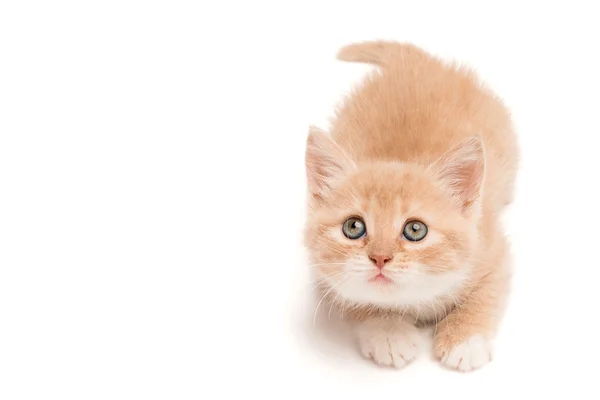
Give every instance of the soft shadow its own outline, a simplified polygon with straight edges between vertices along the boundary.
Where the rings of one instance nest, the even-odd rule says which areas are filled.
[[[360,359],[350,325],[337,312],[324,302],[318,305],[319,299],[316,293],[310,290],[304,290],[299,294],[294,311],[294,331],[296,336],[303,348],[324,360],[338,362],[356,361]]]
[[[303,349],[310,352],[321,360],[337,364],[341,363],[345,364],[352,363],[376,367],[374,364],[364,359],[361,355],[349,322],[333,309],[324,302],[320,305],[315,315],[315,311],[319,299],[316,294],[309,291],[304,291],[297,304],[295,311],[294,329],[296,337],[299,341]],[[432,345],[431,341],[434,329],[433,327],[419,328],[422,336],[422,345],[419,357],[420,361],[434,360]]]

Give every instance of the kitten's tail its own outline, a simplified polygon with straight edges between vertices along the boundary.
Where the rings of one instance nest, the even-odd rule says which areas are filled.
[[[395,60],[409,58],[417,58],[426,57],[426,53],[421,49],[411,44],[392,41],[366,41],[352,44],[342,47],[337,54],[337,59],[342,61],[374,64],[380,66],[387,66]]]

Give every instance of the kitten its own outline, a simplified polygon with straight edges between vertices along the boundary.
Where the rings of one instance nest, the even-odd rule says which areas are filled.
[[[324,298],[353,324],[362,354],[380,365],[402,368],[417,356],[420,336],[416,327],[429,324],[434,326],[434,354],[445,366],[462,371],[475,370],[491,360],[491,343],[502,317],[510,281],[508,246],[499,221],[502,210],[512,202],[519,154],[510,116],[502,101],[480,83],[476,75],[468,69],[444,62],[413,45],[382,41],[351,44],[338,52],[339,60],[375,64],[380,68],[368,76],[339,107],[329,135],[315,126],[310,128],[306,150],[306,168],[309,193],[305,241]]]

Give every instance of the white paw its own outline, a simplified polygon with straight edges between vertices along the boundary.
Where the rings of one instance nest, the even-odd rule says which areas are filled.
[[[465,372],[471,371],[479,368],[491,361],[492,349],[490,342],[481,335],[475,335],[454,347],[451,351],[444,355],[441,361],[445,366]]]
[[[418,331],[413,325],[404,324],[391,328],[385,328],[376,326],[364,327],[359,331],[359,341],[362,354],[367,358],[371,359],[378,365],[398,368],[402,368],[410,362],[415,359],[419,352],[420,336]]]

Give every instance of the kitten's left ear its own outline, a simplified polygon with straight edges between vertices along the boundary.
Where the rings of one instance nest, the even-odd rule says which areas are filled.
[[[439,179],[448,187],[451,193],[458,201],[460,207],[465,214],[471,214],[475,205],[478,204],[481,194],[485,172],[485,151],[483,142],[481,137],[477,135],[464,140],[446,153],[439,159],[432,166]]]
[[[305,164],[308,181],[308,187],[312,197],[317,200],[322,200],[332,191],[337,183],[348,173],[354,169],[355,165],[339,145],[322,130],[312,125],[309,130],[309,135],[307,140]]]

